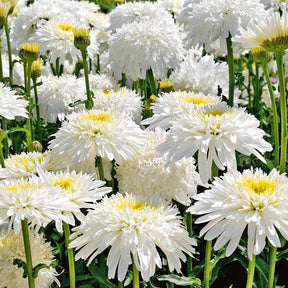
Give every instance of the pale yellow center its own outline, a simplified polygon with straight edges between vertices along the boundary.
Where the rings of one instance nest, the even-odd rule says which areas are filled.
[[[207,105],[211,104],[211,100],[210,102],[206,97],[197,95],[198,96],[187,95],[186,98],[186,102],[195,104],[196,105],[201,105],[199,104]]]
[[[57,24],[57,28],[58,26],[61,30],[69,32],[72,31],[73,27],[71,24],[67,23],[63,22],[65,23],[61,23]]]
[[[247,188],[248,193],[260,195],[272,195],[275,191],[277,183],[274,181],[269,180],[267,177],[260,179],[249,177],[251,178],[244,178],[242,181],[242,185]]]
[[[72,178],[64,176],[61,177],[60,177],[54,182],[54,186],[58,185],[65,191],[70,191],[74,192],[75,190],[75,184]]]
[[[40,165],[44,158],[44,155],[42,154],[37,155],[35,158],[35,156],[30,156],[25,154],[21,154],[19,155],[15,155],[12,157],[5,160],[5,162],[6,166],[13,165],[20,165],[24,167],[28,172],[32,172],[34,168],[34,166],[36,162],[36,158],[37,157],[38,162]]]

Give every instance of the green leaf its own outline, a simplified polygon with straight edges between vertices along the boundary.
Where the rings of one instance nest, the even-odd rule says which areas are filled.
[[[19,269],[20,268],[22,267],[24,271],[23,274],[23,278],[26,278],[28,275],[27,269],[27,265],[26,262],[23,261],[23,260],[16,258],[18,259],[14,259],[13,264],[13,265],[17,265]]]
[[[117,286],[112,283],[106,278],[105,271],[102,271],[97,265],[93,264],[92,264],[88,266],[88,270],[89,270],[96,281],[101,284],[104,285],[109,288],[117,288]]]
[[[201,280],[198,278],[194,277],[190,277],[180,276],[172,274],[168,274],[170,275],[163,275],[156,278],[160,281],[167,281],[175,284],[181,286],[191,286],[197,288],[201,288]]]

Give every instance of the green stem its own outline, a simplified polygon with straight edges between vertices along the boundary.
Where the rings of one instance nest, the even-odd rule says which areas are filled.
[[[2,142],[0,139],[0,163],[3,169],[4,168],[5,168],[4,158],[3,149]]]
[[[26,121],[27,129],[31,132],[27,134],[27,143],[28,151],[31,151],[30,145],[33,140],[32,137],[32,130],[31,121],[32,117],[31,108],[33,104],[33,100],[32,100],[30,92],[31,88],[31,71],[32,63],[33,62],[29,61],[27,63],[26,85],[26,91],[29,103],[28,112],[29,116]]]
[[[280,173],[284,173],[285,171],[286,165],[287,143],[287,104],[285,86],[285,79],[283,65],[283,59],[284,51],[279,51],[275,53],[275,56],[277,64],[279,81],[280,96],[280,100],[281,122],[281,146],[280,167]]]
[[[276,256],[277,248],[273,246],[271,246],[270,249],[270,253],[269,270],[268,287],[269,288],[273,288],[274,280],[275,269],[276,261]]]
[[[1,43],[2,39],[0,37],[0,82],[4,81],[3,80],[3,69],[2,54],[2,48]],[[1,28],[0,31],[2,30]]]
[[[102,157],[98,156],[96,158],[96,166],[98,167],[99,175],[100,180],[105,181],[104,173],[103,162]]]
[[[274,94],[272,86],[268,69],[268,65],[265,63],[263,63],[262,66],[264,74],[268,87],[271,101],[272,105],[273,117],[273,130],[275,146],[274,151],[275,162],[275,166],[278,167],[279,165],[279,136],[278,117],[277,108]]]
[[[3,139],[4,151],[4,157],[7,158],[9,153],[8,137],[6,137]],[[2,121],[2,129],[5,131],[7,131],[7,121],[3,116]]]
[[[69,272],[70,288],[75,288],[76,286],[75,269],[74,254],[73,249],[69,248],[68,248],[70,241],[69,239],[70,235],[70,228],[68,224],[64,222],[63,221],[63,226],[65,237],[65,241],[66,247],[68,254]]]
[[[188,212],[189,213],[184,213],[186,214],[186,218],[185,216],[187,230],[189,234],[189,237],[193,238],[193,229],[192,222],[193,224],[192,214]],[[187,263],[187,274],[188,278],[192,273],[193,267],[192,257],[188,256]],[[192,288],[192,286],[190,287]]]
[[[156,85],[154,76],[153,71],[151,68],[149,68],[146,73],[146,77],[150,86],[151,91],[152,95],[153,93],[156,97],[157,95],[158,94]],[[145,100],[147,100],[146,98]]]
[[[260,98],[259,83],[259,64],[256,63],[255,65],[256,70],[255,81],[254,95],[253,104],[254,115],[257,117],[258,117],[259,111]]]
[[[12,54],[10,38],[9,32],[8,21],[8,16],[7,18],[4,25],[5,29],[6,38],[7,44],[8,55],[9,63],[9,77],[10,85],[13,85],[13,69]]]
[[[253,284],[254,275],[255,267],[255,263],[256,257],[253,253],[252,259],[253,260],[249,261],[248,270],[248,274],[247,279],[246,288],[252,288]]]
[[[212,240],[206,242],[205,256],[204,273],[204,286],[205,288],[209,288],[210,287],[209,285],[211,272],[210,269],[211,256],[212,248]]]
[[[226,38],[227,54],[227,59],[229,71],[229,92],[228,105],[232,107],[234,103],[234,85],[235,81],[234,77],[234,60],[232,44],[231,35],[229,32],[229,36]]]
[[[118,281],[118,288],[124,288],[124,286],[123,281]]]
[[[40,113],[38,100],[38,96],[36,82],[36,78],[33,78],[34,95],[35,97],[36,113],[37,120],[36,121],[36,129],[38,137],[38,141],[41,143],[42,142],[41,127]]]
[[[173,288],[174,287],[174,283],[170,282],[166,282],[166,287],[169,288]],[[191,287],[192,287],[192,286],[191,285]]]
[[[88,108],[86,105],[86,108],[90,110],[91,109],[93,108],[93,98],[92,100],[89,84],[89,79],[88,74],[89,74],[88,70],[88,66],[86,57],[87,53],[86,50],[80,50],[82,55],[83,60],[83,64],[85,80],[86,88],[87,100],[89,104]]]
[[[29,288],[34,288],[35,286],[35,280],[33,277],[33,269],[32,256],[30,242],[29,236],[29,232],[28,221],[26,217],[24,220],[21,220],[22,233],[23,237],[25,251],[26,259],[26,265],[28,277],[28,280]]]
[[[133,280],[133,288],[140,288],[139,273],[139,271],[138,271],[134,262],[134,260],[132,260],[132,264]]]

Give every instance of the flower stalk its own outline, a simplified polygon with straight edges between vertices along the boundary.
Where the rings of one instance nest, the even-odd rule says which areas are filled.
[[[283,58],[284,52],[285,51],[282,50],[274,52],[277,64],[279,81],[280,98],[280,102],[281,124],[281,145],[280,166],[280,173],[284,173],[286,168],[286,164],[287,144],[287,104],[285,86],[285,78],[283,66]]]
[[[268,287],[266,288],[273,288],[274,280],[275,269],[276,263],[276,258],[277,248],[271,245],[270,250],[269,270],[268,285]]]
[[[23,220],[21,220],[22,233],[23,237],[25,251],[26,259],[26,265],[28,277],[28,280],[29,288],[35,288],[35,280],[33,277],[33,269],[32,256],[30,243],[29,234],[28,219],[26,218]]]
[[[6,37],[7,45],[8,54],[9,66],[9,78],[10,84],[12,87],[13,83],[13,69],[12,54],[10,38],[10,34],[8,23],[8,16],[4,24]]]
[[[132,265],[133,281],[133,288],[140,288],[139,272],[136,267],[134,260],[132,260]]]
[[[70,228],[68,223],[63,222],[63,226],[65,237],[65,242],[67,250],[68,256],[69,270],[69,274],[70,288],[74,288],[76,287],[75,268],[74,253],[72,248],[67,248],[69,247],[70,239],[69,241],[70,233]]]
[[[232,107],[234,104],[234,88],[235,82],[234,69],[234,58],[233,54],[232,41],[231,39],[232,37],[230,32],[229,35],[226,39],[227,53],[227,59],[229,71],[229,92],[228,105]]]
[[[247,281],[246,284],[246,288],[252,288],[253,284],[254,275],[255,269],[255,263],[256,257],[253,253],[252,258],[252,260],[249,260],[248,271]]]

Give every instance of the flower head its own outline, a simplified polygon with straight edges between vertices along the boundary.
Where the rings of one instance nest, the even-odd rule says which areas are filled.
[[[257,0],[203,0],[201,1],[185,1],[183,10],[182,10],[179,18],[184,24],[185,30],[187,34],[186,40],[189,46],[194,46],[198,44],[205,46],[206,52],[212,50],[215,41],[220,42],[220,49],[222,54],[226,54],[226,38],[228,38],[230,33],[233,36],[239,34],[240,27],[246,27],[255,17],[255,10],[260,18],[265,13],[264,6]]]
[[[15,94],[15,91],[11,90],[9,87],[5,87],[3,83],[0,83],[0,116],[5,117],[5,118],[10,120],[15,119],[16,116],[21,116],[27,118],[28,118],[28,113],[26,109],[27,105],[29,104],[27,100],[20,96]]]
[[[220,102],[221,98],[217,96],[205,95],[201,93],[188,92],[184,91],[174,91],[176,92],[164,93],[157,98],[156,102],[151,104],[151,108],[153,111],[153,116],[142,121],[141,124],[145,125],[150,124],[149,129],[153,129],[159,127],[166,129],[170,128],[173,122],[183,116],[183,114],[190,113],[198,107],[202,107],[208,105],[214,105]]]
[[[9,155],[9,157],[4,160],[5,168],[0,168],[0,179],[19,178],[31,176],[37,174],[37,167],[45,170],[49,170],[49,166],[51,154],[47,152],[43,153],[37,152],[27,152],[29,153],[22,152],[21,154]]]
[[[234,37],[233,41],[242,43],[245,47],[250,48],[254,48],[261,47],[265,49],[270,52],[283,51],[288,48],[288,20],[286,11],[283,12],[282,16],[276,12],[270,11],[270,13],[264,18],[260,20],[255,23],[249,25],[246,30],[242,28],[240,31],[242,35]]]
[[[216,178],[210,189],[194,197],[197,201],[192,207],[188,208],[188,212],[198,215],[204,215],[196,220],[196,223],[201,223],[210,222],[201,230],[200,235],[205,235],[205,240],[211,240],[217,238],[214,248],[216,251],[228,243],[226,250],[226,256],[230,256],[235,250],[247,226],[248,233],[247,250],[249,258],[252,259],[252,254],[257,255],[264,249],[266,237],[274,247],[280,247],[279,233],[288,241],[288,212],[287,195],[288,179],[284,174],[280,175],[278,171],[274,168],[268,175],[259,169],[254,170],[246,170],[242,173],[236,171],[224,174],[222,178]]]
[[[180,260],[185,261],[186,259],[184,252],[190,255],[194,250],[192,246],[196,244],[194,239],[189,238],[188,232],[184,229],[178,209],[163,202],[153,203],[140,200],[129,194],[123,195],[119,193],[109,198],[105,197],[102,201],[94,206],[94,210],[89,211],[87,216],[79,226],[75,228],[71,238],[76,238],[70,243],[70,247],[79,250],[76,255],[76,259],[89,259],[88,265],[99,254],[111,246],[107,260],[109,278],[114,278],[118,265],[118,280],[123,282],[129,266],[132,262],[132,258],[144,281],[148,281],[150,277],[154,275],[156,266],[161,267],[162,263],[157,247],[164,253],[168,261],[169,271],[175,270],[180,273],[181,264]]]
[[[153,19],[149,20],[124,24],[115,33],[111,35],[109,42],[109,57],[112,63],[111,71],[117,79],[121,79],[123,73],[125,73],[126,77],[131,80],[145,79],[147,70],[151,68],[156,79],[165,79],[169,68],[177,68],[182,58],[183,52],[182,40],[179,35],[179,31],[174,23],[164,25],[161,21]],[[162,33],[164,29],[167,33]]]
[[[246,113],[243,108],[229,108],[225,103],[221,103],[214,106],[207,106],[194,112],[189,114],[185,114],[174,122],[166,141],[155,149],[160,152],[160,155],[166,155],[169,163],[176,162],[184,157],[187,158],[193,156],[198,150],[198,166],[201,179],[205,184],[211,177],[212,162],[214,161],[219,169],[223,170],[226,168],[236,170],[236,157],[235,152],[237,151],[245,155],[253,154],[265,163],[266,161],[261,154],[272,149],[271,144],[265,141],[262,137],[266,134],[262,129],[258,128],[259,122],[253,115]]]
[[[191,201],[191,197],[195,195],[197,191],[197,185],[200,181],[198,173],[195,171],[194,158],[183,159],[166,167],[167,158],[163,157],[159,157],[159,153],[155,149],[157,146],[165,141],[167,134],[164,129],[156,128],[155,132],[147,132],[147,137],[144,142],[144,147],[131,160],[127,160],[117,167],[115,176],[118,181],[119,192],[123,193],[127,192],[151,198],[156,194],[169,201],[173,199],[184,205],[189,205]]]
[[[0,182],[0,224],[9,218],[11,228],[13,223],[13,228],[17,234],[21,231],[21,221],[25,219],[25,218],[37,225],[42,226],[46,226],[51,221],[58,221],[63,218],[60,212],[61,211],[79,212],[77,206],[69,201],[69,200],[61,190],[61,188],[49,185],[40,181],[37,177],[29,179],[9,180],[4,180]],[[68,224],[72,223],[67,221]]]
[[[38,100],[40,115],[45,121],[49,122],[54,123],[58,120],[62,121],[65,119],[66,115],[71,113],[71,112],[83,109],[83,105],[78,105],[74,107],[70,107],[69,104],[73,103],[78,100],[86,100],[85,90],[85,86],[82,85],[82,81],[78,79],[73,75],[64,74],[59,77],[51,75],[47,76],[42,76],[41,79],[43,84],[37,88]]]
[[[0,234],[0,273],[1,285],[8,288],[23,287],[28,287],[27,282],[27,278],[23,278],[23,269],[13,265],[14,259],[19,259],[26,262],[26,259],[23,238],[22,234],[16,234],[13,230],[8,233],[4,228]],[[30,230],[29,235],[32,258],[32,262],[34,266],[41,264],[51,265],[54,258],[52,252],[53,249],[47,241],[46,243],[43,234],[38,234],[36,231]],[[55,281],[60,287],[60,284],[56,277],[57,275],[56,269],[51,267],[49,268],[44,268],[40,270],[36,279],[35,280],[35,287],[48,288]]]
[[[64,121],[61,128],[54,134],[55,139],[50,142],[50,148],[60,155],[69,151],[73,153],[74,163],[76,165],[85,160],[88,156],[90,151],[94,150],[96,155],[111,161],[115,159],[117,163],[122,163],[122,161],[131,158],[136,152],[134,151],[141,146],[141,139],[143,139],[142,130],[129,118],[124,114],[111,110],[89,110],[91,111],[75,112],[67,116],[67,121]]]

